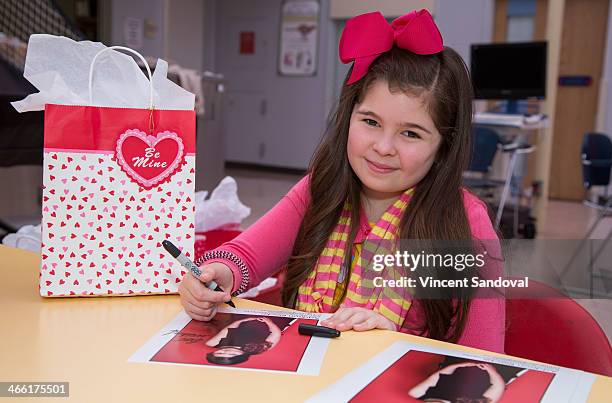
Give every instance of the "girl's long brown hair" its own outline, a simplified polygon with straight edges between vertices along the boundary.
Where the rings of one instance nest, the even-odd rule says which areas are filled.
[[[360,206],[361,183],[349,164],[347,153],[349,123],[354,106],[362,100],[367,91],[375,81],[387,82],[390,92],[399,92],[422,97],[442,139],[435,161],[427,175],[419,183],[400,222],[400,234],[403,239],[438,240],[470,240],[471,233],[463,202],[461,187],[463,171],[467,168],[471,146],[472,90],[468,70],[461,57],[450,47],[435,55],[418,55],[395,47],[375,60],[366,76],[352,85],[346,85],[350,70],[344,83],[336,110],[331,115],[326,132],[309,165],[310,181],[309,185],[311,201],[307,209],[294,245],[293,255],[289,261],[282,295],[284,306],[295,307],[298,288],[315,268],[317,260],[336,225],[344,203],[348,199],[352,206]],[[420,331],[432,338],[457,342],[463,330],[471,298],[467,296],[457,299],[425,299],[418,301],[425,314],[425,325]],[[351,256],[351,248],[356,235],[359,221],[359,208],[353,208],[346,256]]]

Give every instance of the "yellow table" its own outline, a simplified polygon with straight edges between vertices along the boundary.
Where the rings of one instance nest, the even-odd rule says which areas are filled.
[[[319,377],[244,371],[230,371],[204,367],[198,367],[128,363],[129,357],[173,318],[182,309],[177,295],[136,297],[43,299],[38,294],[39,255],[0,245],[0,381],[34,382],[66,381],[70,383],[70,402],[161,402],[302,401],[334,382],[396,341],[403,340],[427,346],[436,346],[464,351],[478,351],[469,348],[389,331],[345,332],[341,338],[332,340]],[[598,376],[594,383],[589,402],[609,402],[612,395],[612,378]],[[244,308],[275,309],[281,308],[239,299],[236,306]],[[14,401],[22,402],[30,399],[23,398]],[[30,398],[38,403],[42,398]],[[56,402],[67,400],[54,398]]]

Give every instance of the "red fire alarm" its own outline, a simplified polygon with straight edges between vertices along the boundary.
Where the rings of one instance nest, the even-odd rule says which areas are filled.
[[[240,33],[240,54],[254,54],[255,50],[255,32],[251,31],[244,31]]]

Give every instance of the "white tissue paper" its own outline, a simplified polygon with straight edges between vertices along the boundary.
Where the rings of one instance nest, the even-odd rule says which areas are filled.
[[[7,246],[23,249],[35,252],[41,252],[41,224],[34,226],[30,225],[26,225],[20,228],[17,233],[12,233],[7,235],[3,238],[2,243]]]
[[[150,84],[148,78],[130,55],[115,50],[106,52],[99,56],[94,67],[93,82],[93,101],[90,105],[89,86],[89,72],[94,56],[106,46],[99,42],[83,41],[77,42],[69,38],[44,34],[33,34],[29,39],[24,72],[24,76],[40,91],[12,104],[18,112],[44,110],[45,104],[84,105],[149,109],[150,100]],[[153,104],[156,109],[194,110],[195,96],[167,78],[168,63],[159,58],[152,77],[153,93]]]
[[[232,177],[226,176],[212,192],[210,199],[206,200],[208,192],[204,191],[196,192],[195,200],[196,208],[196,221],[195,219],[196,232],[204,232],[234,225],[238,227],[242,220],[250,215],[251,209],[240,202],[237,193],[237,183]]]
[[[253,298],[258,296],[262,292],[270,288],[274,287],[277,283],[278,279],[274,277],[269,277],[264,280],[257,286],[252,288],[241,294],[237,295],[237,297],[242,298]]]

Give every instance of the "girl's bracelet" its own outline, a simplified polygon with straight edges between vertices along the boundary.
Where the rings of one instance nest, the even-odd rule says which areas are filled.
[[[204,253],[195,263],[197,266],[201,266],[204,263],[209,260],[216,259],[223,259],[228,260],[233,263],[239,268],[241,275],[241,280],[240,285],[236,291],[231,296],[235,296],[242,293],[246,291],[249,283],[249,272],[247,267],[245,263],[238,256],[231,252],[223,250],[213,250]]]

